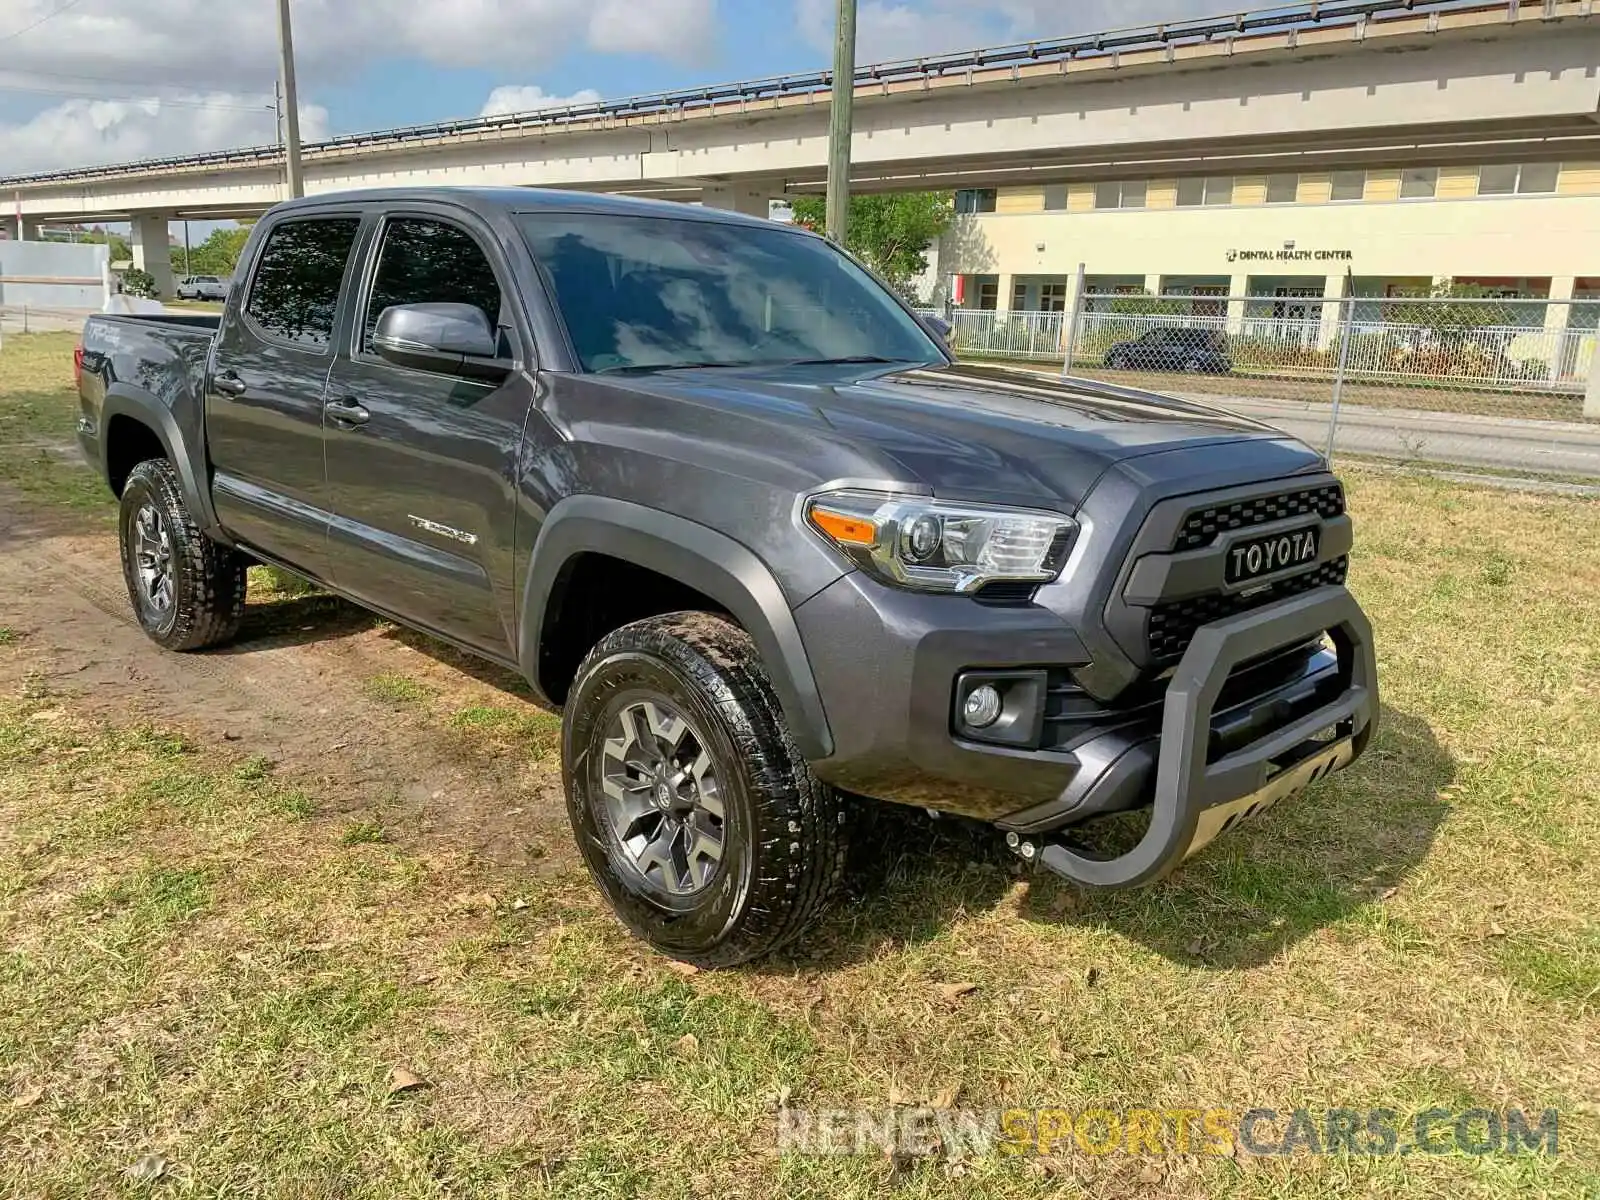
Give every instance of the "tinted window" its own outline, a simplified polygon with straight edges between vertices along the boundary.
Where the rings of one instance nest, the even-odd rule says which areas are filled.
[[[1433,198],[1437,193],[1438,173],[1437,168],[1419,168],[1402,171],[1401,194],[1402,198]]]
[[[1266,200],[1269,204],[1296,202],[1298,191],[1298,176],[1294,174],[1276,174],[1268,177]]]
[[[367,350],[381,312],[388,306],[415,303],[448,302],[471,304],[484,312],[492,328],[501,325],[501,291],[485,253],[470,235],[455,225],[419,218],[394,218],[386,223],[376,274],[365,317],[362,349]]]
[[[1205,196],[1205,180],[1198,177],[1189,177],[1178,180],[1177,197],[1177,206],[1198,206],[1202,204]]]
[[[342,277],[360,224],[357,218],[338,218],[293,221],[278,226],[271,232],[259,258],[245,311],[268,336],[320,351],[331,339]]]
[[[932,363],[944,358],[921,327],[877,282],[824,240],[777,226],[611,215],[547,213],[523,216],[520,221],[530,250],[550,281],[571,341],[585,370],[649,369],[692,364],[743,365],[868,356],[898,361]],[[999,293],[996,283],[986,280],[979,288],[980,304]]]

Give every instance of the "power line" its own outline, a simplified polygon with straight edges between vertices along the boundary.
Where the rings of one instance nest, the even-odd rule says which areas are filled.
[[[155,94],[142,96],[118,95],[0,83],[0,92],[13,92],[57,96],[70,99],[84,99],[137,104],[152,100],[164,105],[176,107],[253,112],[274,112],[274,105],[266,102],[258,105],[234,104],[218,101],[192,100]]]
[[[202,86],[224,92],[237,86],[238,79],[224,81],[216,77],[186,75],[184,83],[147,81],[120,76],[107,76],[48,70],[31,67],[0,67],[0,76],[42,77],[110,84],[122,87],[183,89],[191,92]]]
[[[54,18],[62,14],[83,0],[65,0],[58,7],[26,26],[0,38],[0,42],[10,41],[36,28]]]

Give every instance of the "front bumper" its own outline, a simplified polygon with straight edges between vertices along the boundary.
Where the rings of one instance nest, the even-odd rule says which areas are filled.
[[[989,609],[964,598],[898,593],[853,573],[801,606],[796,614],[835,738],[835,754],[812,764],[819,777],[845,790],[985,820],[1033,841],[1041,864],[1081,883],[1108,887],[1131,886],[1160,877],[1250,810],[1262,808],[1348,762],[1366,748],[1379,710],[1370,626],[1353,597],[1343,586],[1325,586],[1201,627],[1154,702],[1105,711],[1028,747],[984,744],[955,735],[951,689],[962,672],[1041,668],[1053,680],[1090,661],[1084,643],[1062,617],[1041,605]],[[1150,829],[1128,854],[1095,860],[1051,839],[1050,835],[1098,814],[1150,806]],[[1332,652],[1291,654],[1286,670],[1273,663],[1326,633]]]
[[[1150,824],[1137,844],[1121,855],[1105,859],[1088,857],[1057,841],[1046,844],[1038,857],[1043,866],[1074,881],[1105,888],[1135,886],[1161,877],[1244,816],[1265,808],[1355,760],[1371,739],[1379,712],[1375,660],[1369,623],[1350,593],[1342,587],[1326,587],[1200,628],[1173,674],[1165,697]],[[1213,714],[1229,675],[1239,666],[1274,649],[1324,632],[1330,636],[1339,660],[1338,692],[1307,712],[1227,753],[1213,755]]]

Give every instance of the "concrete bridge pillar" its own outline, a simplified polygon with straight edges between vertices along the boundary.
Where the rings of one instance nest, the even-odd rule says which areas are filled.
[[[746,215],[765,218],[770,217],[770,203],[773,196],[783,194],[784,188],[782,181],[757,180],[706,186],[702,193],[702,206],[736,212]]]
[[[169,236],[169,223],[171,214],[164,212],[135,214],[131,223],[131,243],[134,266],[150,274],[154,280],[158,296],[164,298],[172,298],[174,282],[171,264]]]

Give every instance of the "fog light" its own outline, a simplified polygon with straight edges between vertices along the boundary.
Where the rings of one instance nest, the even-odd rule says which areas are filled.
[[[963,716],[967,725],[973,728],[980,729],[991,725],[1000,717],[1002,709],[1002,698],[996,688],[986,684],[975,688],[967,697],[963,706]]]

